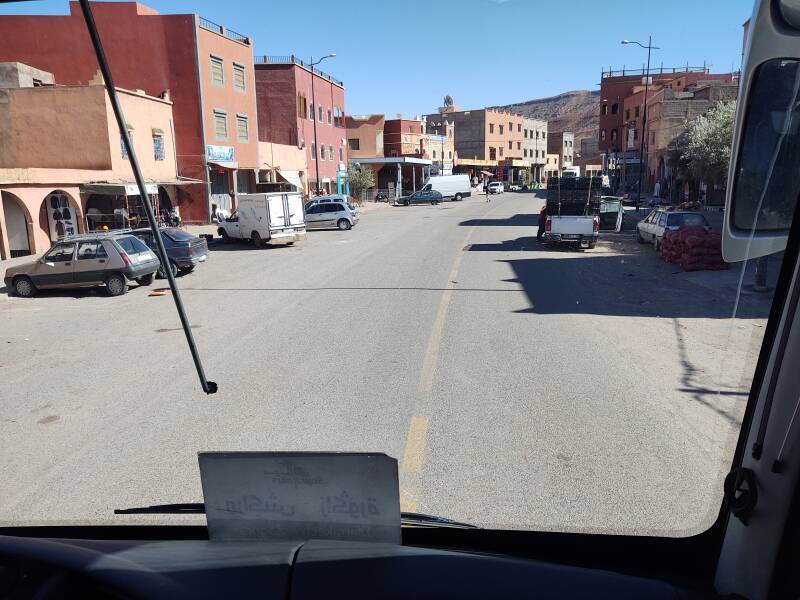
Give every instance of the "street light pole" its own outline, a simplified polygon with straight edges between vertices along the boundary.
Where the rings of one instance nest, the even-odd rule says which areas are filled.
[[[645,84],[642,120],[642,137],[640,141],[640,162],[638,188],[636,205],[638,210],[638,204],[641,198],[642,181],[644,176],[644,168],[645,170],[644,158],[645,141],[647,122],[647,97],[649,85],[649,71],[651,52],[652,49],[661,49],[652,45],[652,37],[648,35],[648,43],[646,46],[637,41],[622,40],[621,44],[636,44],[643,48],[647,49],[648,53],[647,58],[647,65],[645,73]]]
[[[320,63],[325,59],[335,57],[336,53],[332,53],[323,57],[316,62],[313,62],[313,55],[310,60],[309,64],[311,71],[312,110],[314,146],[314,151],[313,156],[315,164],[316,179],[315,186],[316,184],[315,195],[320,188],[319,161],[320,161],[317,137],[317,119],[319,115],[316,104],[315,97],[315,88],[314,83],[315,79],[314,74],[314,66]]]

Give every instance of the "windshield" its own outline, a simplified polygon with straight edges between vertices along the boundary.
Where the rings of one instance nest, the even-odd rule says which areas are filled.
[[[688,537],[708,529],[717,517],[784,253],[733,263],[722,260],[721,240],[732,132],[737,110],[745,23],[753,1],[663,3],[655,20],[640,1],[584,4],[488,0],[443,0],[415,26],[385,2],[362,6],[278,2],[277,10],[246,2],[92,2],[124,119],[120,133],[79,7],[64,0],[0,5],[0,259],[5,276],[0,302],[0,445],[0,524],[203,523],[190,515],[113,515],[114,508],[203,500],[196,453],[211,450],[383,452],[397,460],[402,510],[432,514],[489,528]],[[766,208],[745,212],[751,220],[768,213],[773,228],[794,211],[797,172],[784,182],[800,141],[794,121],[795,66],[775,65],[759,77],[789,89],[749,119],[754,138],[743,169],[784,148],[779,170],[763,167],[740,184],[740,202],[773,194]],[[104,230],[131,256],[149,248],[127,232],[141,225],[147,201],[169,239],[207,239],[162,263],[136,256],[122,268],[117,256],[79,261],[69,237]],[[206,375],[220,387],[212,397],[201,391],[169,286],[174,278]],[[621,199],[621,218],[599,217],[601,193]],[[303,28],[273,26],[277,13]],[[357,215],[329,210],[347,200]],[[132,174],[134,158],[142,171],[143,191]],[[30,263],[64,238],[44,262]],[[402,52],[387,51],[399,32]],[[663,204],[681,212],[650,212]]]
[[[671,227],[678,227],[685,226],[689,227],[706,226],[707,222],[704,216],[699,214],[685,213],[668,214],[667,221],[667,225]]]

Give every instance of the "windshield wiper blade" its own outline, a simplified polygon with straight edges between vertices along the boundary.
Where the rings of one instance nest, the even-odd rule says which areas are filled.
[[[477,525],[457,521],[442,517],[420,513],[412,512],[401,512],[401,523],[404,525],[424,527],[444,527],[470,529],[481,529]]]
[[[205,514],[205,508],[203,503],[175,503],[171,504],[164,504],[141,507],[137,507],[121,509],[115,509],[113,514]]]
[[[173,503],[121,509],[115,509],[113,514],[205,514],[205,508],[204,503]],[[414,512],[401,512],[401,523],[404,525],[422,527],[443,527],[473,529],[480,529],[475,525],[457,521],[442,517]]]

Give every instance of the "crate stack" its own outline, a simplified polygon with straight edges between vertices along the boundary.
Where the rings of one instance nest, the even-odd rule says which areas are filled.
[[[551,177],[547,184],[547,215],[576,216],[594,215],[599,214],[602,189],[602,177]]]
[[[723,260],[721,252],[721,237],[719,233],[709,232],[703,227],[682,227],[675,231],[665,230],[659,252],[662,258],[667,261],[679,265],[683,271],[713,270],[720,270],[729,269],[730,265]]]

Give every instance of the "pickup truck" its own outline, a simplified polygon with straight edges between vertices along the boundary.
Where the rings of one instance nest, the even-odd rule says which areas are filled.
[[[582,248],[594,248],[599,237],[600,221],[600,195],[602,187],[601,177],[577,177],[569,174],[569,176],[552,178],[548,181],[547,198],[547,218],[545,224],[544,240],[550,244],[566,244],[577,245]]]
[[[237,209],[232,215],[219,223],[218,232],[225,243],[234,240],[251,240],[256,248],[265,243],[290,245],[297,241],[306,239],[306,228],[303,199],[299,193],[259,193],[255,194],[245,194],[237,196]]]

